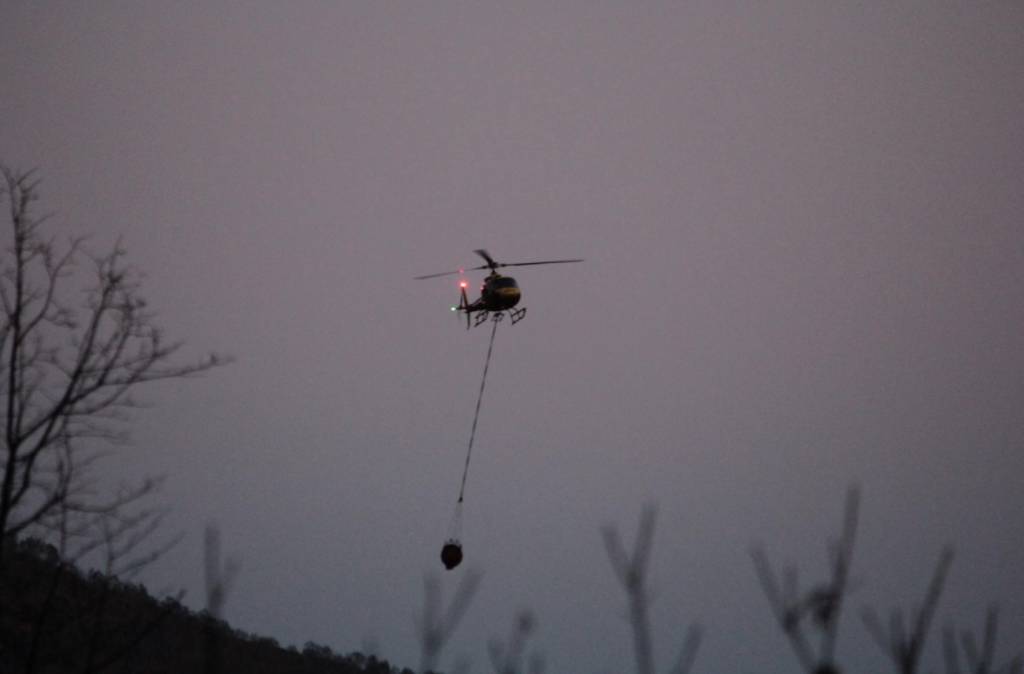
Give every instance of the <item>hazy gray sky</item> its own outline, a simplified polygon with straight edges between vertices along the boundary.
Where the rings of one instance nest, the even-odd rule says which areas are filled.
[[[798,563],[809,581],[825,575],[825,540],[839,530],[844,490],[855,480],[863,486],[862,523],[839,653],[854,671],[880,671],[885,665],[859,622],[859,609],[917,603],[944,542],[958,550],[938,621],[980,627],[986,604],[1001,602],[1005,655],[1024,646],[1024,222],[1024,3],[854,2],[462,3],[32,3],[0,3],[0,162],[42,172],[43,202],[57,232],[91,232],[98,247],[122,236],[169,333],[186,339],[191,353],[230,351],[238,362],[205,378],[150,389],[122,470],[167,474],[164,496],[187,539],[143,579],[156,588],[185,587],[194,608],[202,604],[201,530],[212,519],[245,566],[225,610],[233,625],[290,643],[321,642],[343,652],[374,644],[399,666],[418,662],[413,618],[451,516],[488,336],[485,327],[467,333],[447,309],[457,299],[454,279],[412,281],[413,276],[479,263],[471,250],[485,246],[501,261],[583,256],[585,264],[518,270],[527,320],[499,329],[466,493],[466,566],[485,571],[483,585],[442,665],[468,656],[475,672],[487,671],[486,640],[507,634],[517,608],[533,608],[549,670],[607,674],[632,667],[625,603],[602,550],[599,526],[617,522],[631,541],[643,503],[661,504],[652,568],[656,659],[665,672],[692,620],[706,626],[698,672],[792,672],[798,669],[758,587],[747,549],[762,540],[773,560]],[[927,648],[926,667],[941,666],[936,638]],[[463,569],[443,576],[449,594]]]

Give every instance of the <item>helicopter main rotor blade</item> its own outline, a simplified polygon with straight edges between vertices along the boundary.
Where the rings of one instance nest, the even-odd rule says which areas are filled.
[[[421,280],[458,274],[462,274],[467,271],[482,270],[491,268],[484,264],[483,266],[465,268],[453,271],[449,271],[437,273],[414,277],[414,280]]]
[[[450,275],[461,274],[467,271],[485,270],[489,269],[493,271],[499,268],[510,267],[582,262],[584,259],[565,259],[509,263],[504,263],[496,262],[485,249],[478,249],[473,251],[485,260],[488,264],[475,267],[465,268],[453,271],[449,271],[414,277],[414,280],[420,280],[446,276]]]
[[[473,251],[487,262],[487,268],[493,269],[501,265],[494,260],[490,255],[487,250],[483,249],[477,249]]]
[[[524,266],[565,263],[575,263],[585,261],[582,259],[562,259],[558,260],[537,261],[514,263],[499,263],[495,266],[501,267]]]
[[[449,271],[437,273],[414,277],[414,280],[420,280],[433,278],[451,275],[460,274],[463,270],[457,270],[453,271]]]

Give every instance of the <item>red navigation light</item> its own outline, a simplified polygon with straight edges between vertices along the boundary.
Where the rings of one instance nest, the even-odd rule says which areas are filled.
[[[462,288],[464,289],[468,287],[468,282],[464,280],[461,280],[459,284],[460,288]]]

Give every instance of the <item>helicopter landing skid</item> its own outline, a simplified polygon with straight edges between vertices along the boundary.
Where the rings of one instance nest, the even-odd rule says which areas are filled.
[[[478,327],[489,320],[496,323],[503,321],[506,315],[505,311],[482,311],[474,316],[472,327]],[[525,318],[526,310],[525,306],[520,308],[507,311],[513,325]]]

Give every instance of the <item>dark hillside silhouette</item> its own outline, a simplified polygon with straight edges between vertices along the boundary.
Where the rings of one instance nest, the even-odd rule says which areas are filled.
[[[218,634],[218,671],[222,674],[412,674],[411,670],[393,667],[386,661],[356,653],[342,655],[334,653],[329,647],[308,642],[302,650],[281,647],[274,639],[241,632],[206,612],[192,612],[174,599],[157,600],[144,587],[96,572],[86,573],[60,558],[55,548],[36,539],[26,539],[10,545],[13,551],[7,571],[10,582],[0,585],[0,603],[7,606],[0,629],[0,644],[8,655],[0,664],[0,674],[91,674],[101,672],[171,674],[208,671],[206,642],[210,633]]]

